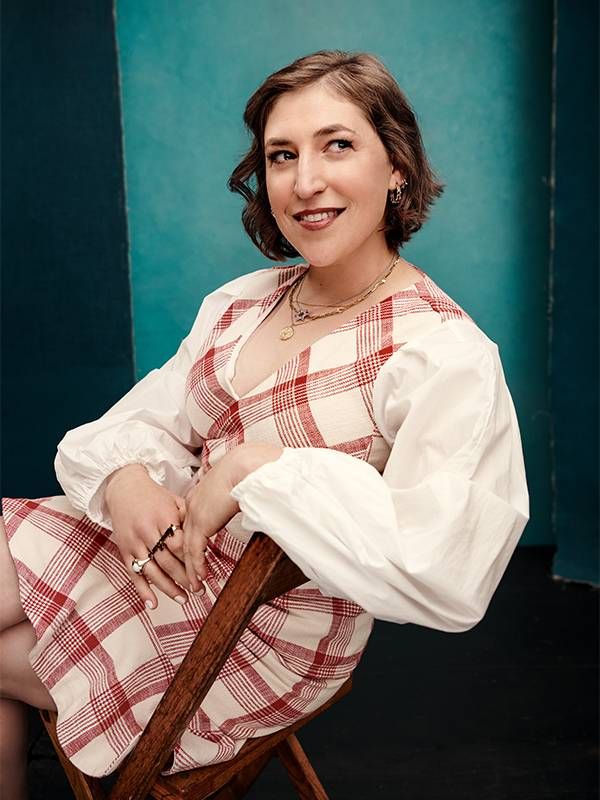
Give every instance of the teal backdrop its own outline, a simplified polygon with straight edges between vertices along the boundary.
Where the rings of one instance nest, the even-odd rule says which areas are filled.
[[[121,117],[118,68],[112,2],[6,0],[2,4],[1,46],[2,160],[2,292],[1,303],[2,347],[2,496],[35,497],[61,493],[52,468],[58,442],[67,430],[99,416],[131,387],[134,378],[127,229],[124,192]]]
[[[406,256],[426,271],[464,307],[499,346],[521,424],[531,496],[532,518],[523,541],[530,544],[551,543],[550,439],[547,376],[548,349],[547,302],[549,260],[552,3],[516,0],[388,0],[279,3],[274,0],[203,2],[117,0],[117,12],[131,260],[136,368],[139,377],[168,358],[191,324],[203,295],[232,277],[270,263],[247,241],[240,222],[241,200],[226,190],[227,177],[248,144],[241,118],[247,98],[267,74],[303,54],[323,48],[372,51],[386,63],[415,106],[430,159],[447,188],[426,226],[406,249]]]
[[[2,339],[2,493],[31,498],[60,492],[51,467],[57,443],[67,429],[99,416],[141,376],[168,358],[189,328],[204,295],[230,278],[269,263],[249,244],[240,225],[241,200],[225,189],[230,171],[248,145],[241,119],[247,97],[269,72],[310,51],[331,47],[372,51],[386,62],[417,108],[430,158],[447,188],[427,224],[405,251],[461,304],[499,346],[521,425],[531,500],[531,518],[522,543],[557,545],[553,575],[598,584],[598,8],[595,0],[427,0],[299,2],[220,0],[97,0],[90,4],[6,0],[2,8]]]
[[[553,573],[574,580],[600,582],[598,477],[599,433],[598,375],[599,361],[598,306],[599,250],[598,246],[599,198],[598,165],[599,118],[598,71],[598,4],[592,0],[559,0],[556,4],[554,150],[554,195],[551,236],[552,250],[552,282],[549,295],[549,315],[551,348],[549,378],[553,427],[553,508],[552,521],[557,547]]]

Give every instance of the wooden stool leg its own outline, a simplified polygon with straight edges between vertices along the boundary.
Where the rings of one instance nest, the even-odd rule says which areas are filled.
[[[273,755],[273,751],[271,750],[261,755],[241,770],[220,790],[209,799],[211,800],[241,800],[246,794],[265,767]]]
[[[296,789],[301,800],[329,800],[326,792],[295,735],[293,733],[277,746],[277,754],[287,771],[290,778]]]
[[[56,713],[45,710],[41,710],[40,715],[44,725],[53,744],[66,776],[73,791],[76,800],[105,800],[105,795],[98,779],[85,775],[72,764],[65,755],[56,734]]]

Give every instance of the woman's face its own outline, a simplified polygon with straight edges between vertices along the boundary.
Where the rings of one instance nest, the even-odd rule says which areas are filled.
[[[340,264],[353,256],[376,257],[388,251],[382,230],[388,191],[403,181],[400,172],[394,170],[380,138],[357,106],[318,83],[283,95],[277,100],[267,120],[265,131],[266,185],[271,208],[282,234],[311,265],[320,266]]]

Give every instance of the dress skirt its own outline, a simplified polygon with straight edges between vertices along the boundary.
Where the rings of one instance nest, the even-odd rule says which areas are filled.
[[[74,508],[64,496],[35,500],[9,499],[3,502],[9,545],[17,570],[22,604],[38,639],[30,657],[32,666],[50,692],[58,709],[57,734],[67,756],[86,774],[110,774],[134,746],[245,547],[239,514],[208,542],[206,594],[191,596],[183,606],[160,594],[157,609],[147,609],[133,587],[129,565],[124,565],[110,532]],[[121,452],[127,443],[155,452],[158,464],[173,461],[165,446],[165,418],[173,420],[173,431],[190,427],[201,444],[201,472],[212,468],[223,455],[242,442],[274,443],[285,448],[326,448],[367,462],[381,474],[391,451],[375,421],[372,388],[381,368],[414,331],[437,326],[445,319],[464,319],[465,313],[426,277],[368,309],[300,352],[244,396],[237,396],[232,383],[236,359],[246,339],[307,268],[301,265],[284,269],[262,270],[244,278],[234,297],[188,356],[189,341],[174,360],[139,384],[129,393],[142,400],[132,428],[125,425],[110,433],[111,413],[73,432],[78,437],[69,462],[74,471],[102,453]],[[179,742],[171,772],[231,759],[249,737],[267,735],[314,711],[336,692],[358,663],[372,628],[373,618],[354,602],[324,594],[311,582],[259,608]],[[330,507],[310,507],[312,518],[330,518]],[[147,431],[149,441],[139,442],[140,427]],[[104,477],[120,465],[105,465]],[[156,436],[152,424],[152,409],[156,409]]]
[[[16,566],[22,605],[38,640],[30,655],[32,667],[49,691],[58,709],[57,735],[66,754],[85,774],[100,776],[112,772],[134,746],[246,545],[223,530],[211,541],[207,553],[208,576],[204,596],[190,594],[184,607],[158,592],[158,608],[148,610],[136,592],[110,531],[90,521],[83,513],[75,510],[64,496],[34,500],[4,498],[3,507],[10,552]],[[249,737],[264,735],[287,725],[323,704],[351,673],[359,659],[371,629],[372,619],[351,602],[323,595],[310,583],[260,608],[177,745],[171,772],[231,759]]]

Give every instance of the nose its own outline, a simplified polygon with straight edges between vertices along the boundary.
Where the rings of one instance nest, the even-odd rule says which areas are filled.
[[[319,159],[307,154],[301,154],[297,161],[297,168],[294,192],[299,198],[306,199],[324,190],[326,186],[326,182]]]

